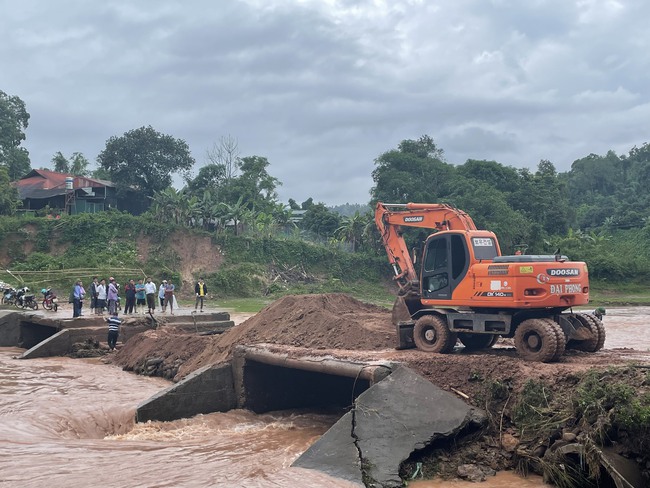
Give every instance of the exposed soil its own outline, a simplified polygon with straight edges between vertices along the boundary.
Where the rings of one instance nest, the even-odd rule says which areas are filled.
[[[164,326],[156,330],[151,330],[130,339],[114,358],[117,363],[129,370],[137,370],[144,358],[163,357],[167,361],[183,360],[174,379],[178,380],[203,366],[229,360],[234,345],[267,343],[306,348],[330,353],[341,350],[376,351],[391,350],[394,344],[393,329],[389,313],[384,308],[360,302],[345,294],[287,296],[271,304],[257,314],[223,334],[212,336],[199,336],[181,333],[172,327]]]
[[[412,349],[399,351],[394,349],[396,340],[390,312],[383,308],[363,303],[343,294],[285,296],[222,335],[200,336],[185,334],[166,326],[135,336],[113,357],[113,361],[127,369],[147,374],[159,374],[179,380],[202,366],[228,361],[235,345],[265,343],[269,348],[296,355],[307,353],[363,360],[386,360],[403,362],[437,386],[462,396],[468,402],[487,410],[492,420],[490,428],[479,438],[465,446],[455,447],[452,456],[448,447],[437,453],[438,474],[454,475],[458,463],[477,463],[489,469],[511,469],[524,458],[532,459],[534,450],[543,447],[542,453],[561,437],[547,438],[548,431],[524,440],[513,421],[512,411],[527,383],[537,382],[561,398],[569,398],[581,374],[594,368],[605,370],[611,366],[637,363],[650,364],[650,353],[626,349],[604,350],[592,354],[570,350],[559,362],[549,364],[523,361],[518,357],[510,340],[501,339],[492,350],[468,353],[458,346],[452,354],[431,354]],[[567,420],[566,428],[573,427],[573,436],[589,431],[588,425],[578,429]],[[644,378],[637,375],[634,380],[643,385]]]
[[[168,243],[180,257],[179,270],[183,283],[188,285],[186,288],[193,290],[190,286],[196,279],[200,273],[213,273],[220,267],[223,260],[223,257],[218,248],[213,245],[210,236],[199,236],[181,232],[174,232],[171,237]],[[147,249],[150,246],[142,246]]]
[[[35,245],[33,241],[29,240],[18,234],[11,234],[4,237],[2,243],[3,244],[0,248],[0,264],[3,268],[8,267],[12,261],[12,257],[10,255],[12,251],[18,250],[26,255],[30,254],[34,251]],[[25,234],[33,237],[35,234],[35,227],[30,224],[25,226],[23,230]]]
[[[151,251],[156,252],[156,244],[168,246],[178,255],[179,260],[175,267],[179,271],[185,290],[193,291],[192,285],[200,273],[213,273],[222,265],[223,257],[219,248],[213,245],[210,236],[193,235],[177,231],[172,234],[168,240],[163,243],[157,243],[148,236],[138,236],[138,259],[142,262],[146,262]],[[9,267],[13,261],[9,254],[11,249],[19,249],[25,255],[31,254],[35,247],[34,239],[37,233],[37,228],[30,224],[24,227],[23,232],[30,236],[29,240],[18,234],[11,234],[5,237],[3,244],[0,248],[0,266]],[[69,243],[65,242],[55,237],[49,241],[49,254],[53,256],[62,256],[69,247]]]

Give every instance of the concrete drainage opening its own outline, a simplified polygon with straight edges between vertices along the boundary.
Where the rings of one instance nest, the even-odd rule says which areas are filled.
[[[60,330],[56,327],[34,323],[27,321],[20,321],[20,333],[18,345],[23,348],[30,349],[40,343],[56,334]]]
[[[351,407],[355,398],[392,372],[388,364],[366,364],[331,358],[315,357],[290,357],[285,353],[274,352],[258,346],[239,346],[235,351],[233,369],[235,392],[240,406],[258,413],[276,410],[299,408],[323,408],[346,409]]]

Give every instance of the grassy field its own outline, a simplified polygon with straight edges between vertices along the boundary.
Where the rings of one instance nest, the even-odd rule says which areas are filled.
[[[601,306],[605,307],[612,306],[650,306],[650,288],[635,284],[625,285],[593,282],[590,299],[590,306]],[[388,308],[392,308],[395,297],[386,287],[368,284],[358,285],[354,288],[346,287],[342,290],[331,289],[326,292],[337,292],[347,293],[364,302],[371,303]],[[231,298],[217,299],[216,302],[219,307],[242,313],[256,313],[275,300],[280,296],[259,298]],[[321,293],[325,291],[307,290],[294,290],[293,293]]]
[[[599,306],[633,306],[650,305],[650,289],[647,284],[631,283],[627,284],[615,284],[603,282],[591,282],[590,303]]]

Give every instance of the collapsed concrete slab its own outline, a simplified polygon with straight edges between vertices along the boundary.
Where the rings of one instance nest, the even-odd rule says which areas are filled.
[[[158,393],[138,406],[136,410],[136,422],[145,422],[149,420],[167,421],[191,417],[195,415],[216,412],[224,412],[236,407],[236,400],[233,382],[232,368],[230,364],[223,364],[214,366],[207,366],[196,371],[189,375],[181,381]]]
[[[403,483],[399,476],[399,466],[415,451],[421,450],[436,440],[455,436],[468,427],[477,428],[485,422],[485,414],[480,410],[466,404],[451,394],[435,386],[408,368],[400,366],[390,375],[361,394],[354,403],[352,410],[345,415],[295,462],[294,466],[319,470],[350,481],[378,487],[402,487]]]

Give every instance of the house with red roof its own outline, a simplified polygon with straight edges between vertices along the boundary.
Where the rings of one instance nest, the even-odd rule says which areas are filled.
[[[40,210],[47,207],[71,214],[101,212],[111,208],[128,211],[132,213],[139,213],[143,210],[130,203],[134,192],[128,189],[126,197],[119,197],[116,185],[109,181],[57,172],[45,169],[35,169],[14,183],[23,203],[23,210]]]

